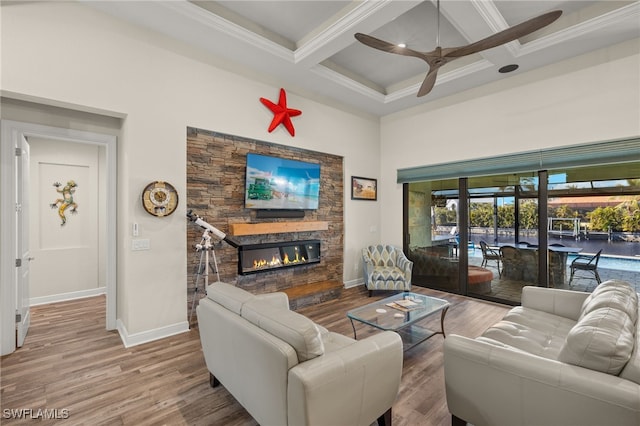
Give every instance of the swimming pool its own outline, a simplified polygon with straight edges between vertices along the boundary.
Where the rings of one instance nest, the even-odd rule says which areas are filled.
[[[636,256],[623,256],[601,255],[597,268],[636,272],[640,273],[640,255]],[[478,245],[478,248],[474,250],[469,250],[469,256],[482,259],[482,253]],[[576,258],[577,254],[569,254],[567,258],[567,267]],[[581,255],[593,255],[596,253],[582,252]]]

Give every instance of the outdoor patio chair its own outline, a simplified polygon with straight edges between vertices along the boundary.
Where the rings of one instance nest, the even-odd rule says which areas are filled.
[[[537,285],[539,280],[538,279],[538,250],[530,247],[526,249],[519,249],[520,260],[520,266],[522,270],[522,279],[523,281],[532,283]]]
[[[502,277],[506,279],[516,280],[521,281],[523,276],[520,258],[520,251],[516,248],[512,246],[503,246],[500,248],[501,260],[503,265],[502,272]]]
[[[601,284],[601,279],[597,270],[597,267],[602,250],[601,248],[596,254],[592,256],[588,255],[580,255],[575,258],[572,262],[570,266],[570,276],[569,285],[572,281],[576,270],[588,271],[593,273],[598,284]]]
[[[488,266],[488,261],[496,261],[499,274],[500,278],[502,273],[500,268],[501,256],[498,250],[492,249],[488,245],[485,241],[481,240],[479,243],[481,248],[483,259],[480,267],[484,267]]]
[[[548,250],[548,265],[549,287],[555,287],[557,288],[562,287],[564,280],[566,267],[564,257],[558,252],[552,250]],[[564,246],[556,244],[553,244],[549,247],[557,247]]]
[[[456,233],[454,238],[452,242],[450,240],[450,243],[452,251],[453,256],[456,257],[458,256],[458,248],[460,245],[460,239],[459,234]],[[468,241],[467,246],[468,249],[472,249],[475,250],[475,243],[472,241]]]

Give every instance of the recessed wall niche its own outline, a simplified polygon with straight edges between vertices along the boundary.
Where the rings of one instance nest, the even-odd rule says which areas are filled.
[[[243,276],[238,274],[238,250],[223,242],[216,242],[214,247],[221,280],[241,287],[255,294],[278,291],[295,286],[324,281],[342,281],[344,224],[343,219],[343,157],[226,134],[187,127],[187,207],[217,228],[228,234],[232,223],[264,223],[302,221],[328,221],[328,230],[231,237],[242,245],[288,241],[321,240],[321,262],[299,267]],[[255,153],[305,161],[321,163],[319,208],[315,210],[306,210],[304,218],[256,218],[256,210],[246,209],[244,205],[246,153]],[[194,279],[200,256],[194,246],[202,237],[203,229],[188,221],[187,227],[188,301],[192,300]],[[208,278],[215,281],[215,273]]]

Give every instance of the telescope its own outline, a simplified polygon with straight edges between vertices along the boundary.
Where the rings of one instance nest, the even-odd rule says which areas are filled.
[[[196,214],[189,210],[187,214],[188,219],[193,222],[197,225],[212,233],[214,235],[219,239],[225,242],[235,248],[239,248],[239,244],[231,239],[224,233],[217,228],[207,222]]]

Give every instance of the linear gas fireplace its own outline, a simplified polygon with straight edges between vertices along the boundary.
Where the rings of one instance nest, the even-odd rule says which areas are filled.
[[[276,269],[306,265],[320,262],[320,240],[307,240],[303,241],[295,241],[247,245],[240,246],[238,250],[239,256],[238,270],[239,274],[244,275],[272,270]]]

